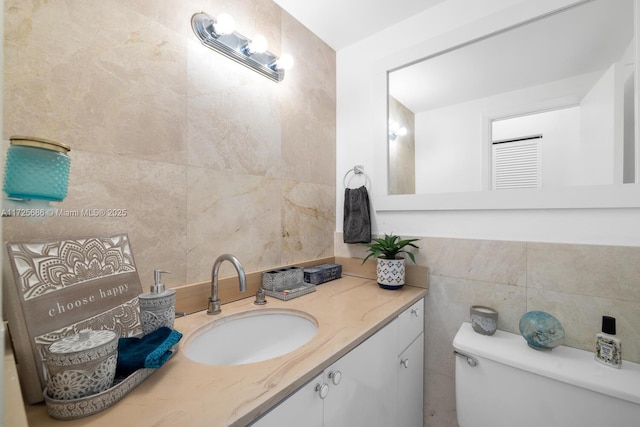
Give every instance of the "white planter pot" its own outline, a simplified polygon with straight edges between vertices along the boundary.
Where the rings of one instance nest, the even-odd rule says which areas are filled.
[[[377,258],[377,281],[380,287],[393,290],[402,288],[405,283],[405,258],[393,259]]]

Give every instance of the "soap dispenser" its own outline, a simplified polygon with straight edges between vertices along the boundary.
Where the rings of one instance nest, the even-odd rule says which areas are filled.
[[[164,273],[170,274],[171,272],[154,269],[154,285],[151,287],[150,292],[139,295],[140,313],[142,327],[144,336],[164,326],[173,329],[175,314],[176,291],[171,289],[166,290],[164,285],[161,281],[161,274]]]

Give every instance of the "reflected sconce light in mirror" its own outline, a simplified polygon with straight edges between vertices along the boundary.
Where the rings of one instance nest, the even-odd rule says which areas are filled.
[[[3,190],[6,196],[3,202],[3,216],[11,216],[12,210],[19,209],[45,209],[49,207],[49,202],[61,202],[67,194],[70,167],[69,146],[58,142],[40,138],[25,136],[11,136],[6,158],[5,171]],[[44,210],[41,215],[36,215],[36,211],[30,216],[45,216]]]
[[[403,126],[402,126],[397,122],[393,120],[389,120],[389,128],[388,126],[389,140],[391,141],[395,141],[398,136],[403,136],[407,134],[407,128]]]
[[[287,54],[278,57],[267,50],[267,41],[264,36],[256,35],[252,40],[233,30],[236,24],[231,16],[224,13],[215,18],[203,12],[193,14],[191,21],[192,29],[202,44],[243,65],[269,78],[274,81],[279,82],[284,79],[285,71],[293,67],[293,58]]]

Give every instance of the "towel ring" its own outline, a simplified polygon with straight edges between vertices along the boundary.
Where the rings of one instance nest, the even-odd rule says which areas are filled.
[[[343,181],[343,185],[345,189],[349,188],[347,184],[347,178],[352,171],[355,175],[363,175],[365,180],[364,186],[369,190],[369,187],[371,182],[369,178],[365,172],[364,171],[364,166],[360,165],[355,165],[352,169],[348,170],[344,176]],[[369,183],[369,186],[366,184]]]

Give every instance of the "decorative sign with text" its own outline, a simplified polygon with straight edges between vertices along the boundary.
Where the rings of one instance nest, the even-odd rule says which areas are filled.
[[[17,360],[20,379],[25,401],[30,404],[43,400],[42,391],[46,385],[46,377],[43,364],[44,348],[60,338],[88,329],[98,330],[105,329],[114,330],[121,338],[141,333],[138,298],[142,290],[127,234],[121,234],[116,236],[60,240],[35,241],[7,244],[8,263],[11,267],[12,277],[4,276],[4,313],[8,320],[9,329]]]

